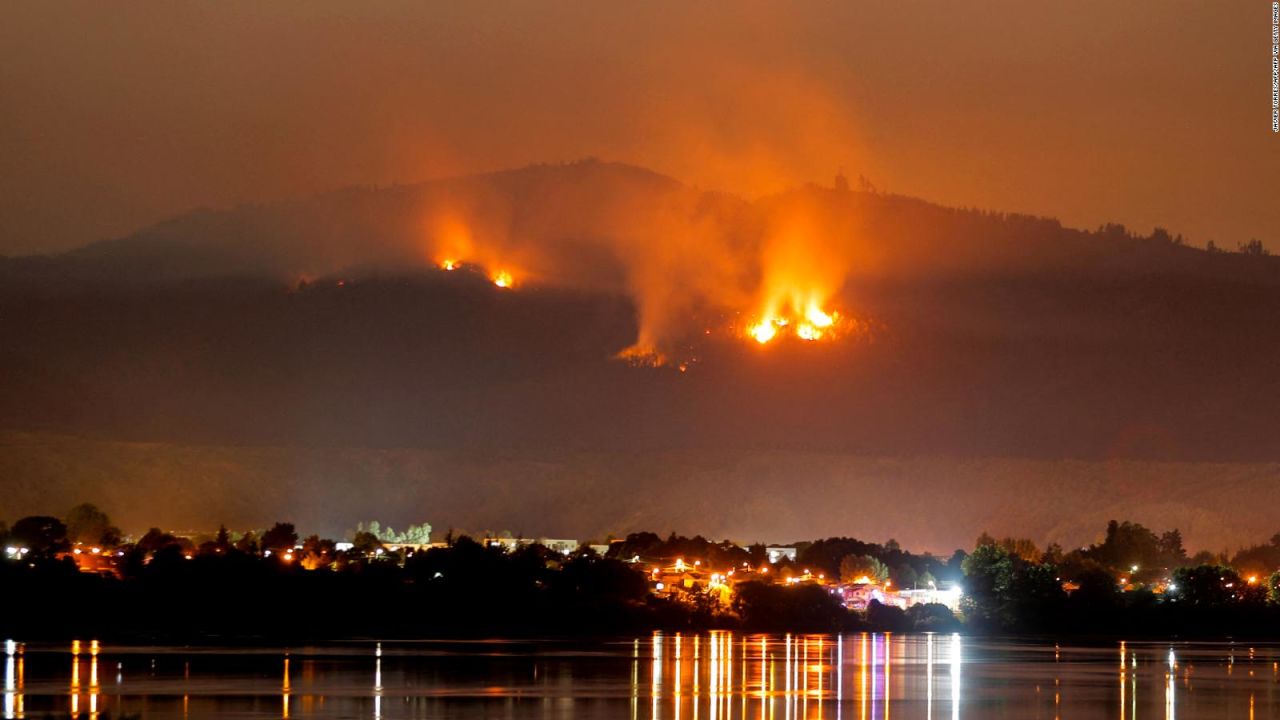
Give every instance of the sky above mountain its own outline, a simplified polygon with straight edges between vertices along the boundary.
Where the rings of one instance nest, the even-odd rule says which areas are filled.
[[[194,207],[257,203],[355,184],[389,184],[591,155],[641,164],[703,187],[753,196],[832,176],[839,168],[893,191],[942,202],[1054,216],[1081,228],[1116,220],[1144,232],[1162,224],[1200,246],[1210,239],[1230,249],[1254,236],[1280,251],[1280,204],[1273,202],[1280,147],[1269,127],[1269,9],[1265,3],[1171,1],[1039,3],[679,3],[352,3],[321,2],[178,4],[25,3],[7,9],[0,31],[0,255],[62,250],[117,236]]]

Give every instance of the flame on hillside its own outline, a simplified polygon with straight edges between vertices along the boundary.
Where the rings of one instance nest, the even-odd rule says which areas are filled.
[[[746,334],[757,343],[763,345],[771,342],[781,334],[789,332],[797,339],[810,342],[835,337],[840,319],[840,313],[833,311],[829,313],[813,302],[802,308],[792,307],[786,312],[772,310],[756,322],[747,327]]]
[[[616,357],[638,366],[670,366],[687,370],[696,359],[695,347],[721,337],[738,338],[757,347],[781,343],[828,344],[859,326],[840,303],[850,261],[847,233],[833,233],[815,205],[800,202],[784,205],[763,224],[757,216],[707,209],[699,194],[676,189],[654,201],[635,202],[623,193],[586,203],[579,195],[541,197],[536,211],[511,212],[509,198],[481,194],[433,211],[426,226],[428,259],[442,271],[465,270],[485,277],[494,287],[505,290],[546,285],[614,292],[628,296],[636,308],[638,325],[635,342]]]
[[[832,296],[839,292],[844,282],[845,260],[839,246],[826,237],[818,223],[805,213],[798,211],[768,233],[762,251],[762,273],[759,295],[760,308],[754,320],[746,327],[746,335],[760,345],[766,345],[783,336],[790,336],[802,341],[811,342],[838,337],[841,326],[841,314],[830,307]]]

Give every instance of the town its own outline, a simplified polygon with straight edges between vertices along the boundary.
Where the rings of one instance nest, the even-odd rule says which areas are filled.
[[[1188,556],[1177,529],[1158,534],[1137,523],[1111,521],[1099,543],[1071,550],[982,533],[971,551],[958,550],[946,557],[904,550],[894,539],[879,543],[839,537],[777,545],[749,544],[640,532],[596,542],[499,534],[474,538],[450,531],[437,540],[426,522],[399,532],[374,522],[360,525],[342,540],[302,535],[287,521],[265,529],[182,534],[154,528],[136,539],[123,534],[99,508],[84,503],[61,517],[31,516],[0,527],[5,633],[58,635],[82,631],[111,636],[307,636],[434,632],[465,634],[540,632],[591,633],[644,629],[738,628],[777,631],[868,629],[893,631],[1050,632],[1097,635],[1112,632],[1220,632],[1238,627],[1266,633],[1265,618],[1280,617],[1280,535],[1230,556],[1202,552]],[[134,600],[141,589],[160,592],[140,607]]]

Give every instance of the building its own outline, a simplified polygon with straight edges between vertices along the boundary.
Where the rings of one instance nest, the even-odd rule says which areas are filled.
[[[794,562],[797,557],[797,549],[794,547],[766,547],[766,556],[769,563],[776,563],[784,559]]]
[[[485,538],[481,543],[487,547],[501,547],[510,552],[522,547],[533,545],[541,545],[555,552],[565,555],[572,553],[580,546],[580,542],[575,539],[528,538]]]
[[[873,599],[884,605],[906,609],[918,604],[942,604],[953,612],[959,611],[960,587],[952,582],[945,582],[925,588],[895,589],[888,585],[883,586],[875,583],[854,583],[840,586],[838,592],[846,607],[855,610],[865,610]]]

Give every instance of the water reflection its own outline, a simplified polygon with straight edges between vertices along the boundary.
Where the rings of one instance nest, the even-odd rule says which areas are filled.
[[[617,641],[516,641],[397,643],[359,643],[318,648],[106,648],[89,639],[58,646],[4,643],[4,719],[72,714],[93,718],[135,713],[145,717],[358,717],[631,718],[635,720],[887,720],[894,718],[1094,717],[1147,718],[1267,717],[1280,715],[1280,647],[1272,645],[1122,643],[1081,647],[976,640],[955,635],[850,634],[846,635],[748,635],[715,631],[703,634],[659,633]],[[103,685],[99,676],[114,667],[114,681]]]
[[[21,654],[22,649],[13,639],[6,640],[5,647],[6,656],[4,700],[4,718],[24,717],[24,659]]]
[[[631,716],[636,719],[641,701],[648,699],[649,718],[709,718],[713,720],[744,718],[797,720],[830,716],[842,720],[847,711],[861,720],[891,718],[896,704],[909,696],[924,706],[924,717],[932,718],[935,692],[948,701],[951,717],[960,717],[960,672],[963,640],[958,635],[946,637],[942,644],[933,635],[901,636],[868,633],[851,636],[804,635],[775,637],[714,632],[704,636],[652,634],[647,643],[647,658],[641,658],[639,641],[633,642],[631,658]],[[649,664],[649,682],[646,688],[638,681],[642,659]],[[934,665],[946,663],[950,672],[935,677]],[[704,641],[708,652],[705,664],[700,650]]]

